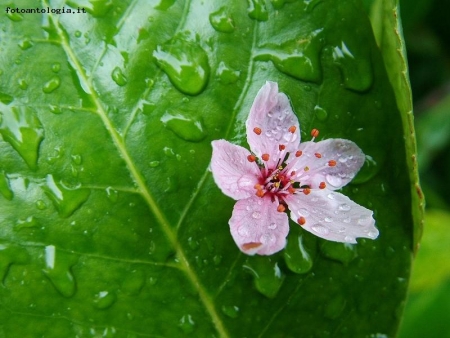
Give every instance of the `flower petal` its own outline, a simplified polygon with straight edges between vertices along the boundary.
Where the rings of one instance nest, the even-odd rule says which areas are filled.
[[[304,229],[319,237],[332,241],[350,243],[356,243],[356,237],[362,237],[372,239],[376,239],[380,231],[374,226],[375,222],[372,211],[357,204],[344,195],[326,189],[324,190],[311,190],[311,193],[307,195],[301,193],[288,196],[285,200],[289,207],[291,220],[301,224]],[[298,221],[302,218],[301,222]]]
[[[270,255],[283,249],[286,244],[286,237],[289,231],[288,217],[286,213],[277,211],[278,204],[273,202],[269,198],[250,197],[250,198],[237,201],[234,207],[232,216],[229,222],[231,234],[234,240],[241,251],[249,255],[259,254],[260,255]]]
[[[299,148],[302,152],[301,156],[296,159],[295,155],[291,155],[288,162],[292,164],[292,170],[296,171],[298,179],[302,185],[308,185],[312,188],[318,188],[321,182],[325,182],[328,189],[334,190],[339,189],[349,183],[364,164],[365,156],[361,150],[354,142],[343,139],[328,139],[318,142],[305,142],[301,144]]]
[[[217,140],[212,142],[213,152],[212,151],[211,170],[215,181],[224,194],[236,200],[247,198],[255,194],[254,186],[258,183],[258,178],[261,173],[256,163],[248,161],[247,156],[251,155],[247,149],[230,143],[224,140]]]
[[[278,83],[267,81],[265,85],[260,89],[252,105],[249,116],[246,122],[247,138],[251,151],[260,157],[264,154],[269,154],[270,158],[267,162],[272,169],[277,163],[279,158],[284,158],[286,153],[297,150],[300,142],[300,133],[299,122],[292,109],[289,100],[285,94],[278,92]]]

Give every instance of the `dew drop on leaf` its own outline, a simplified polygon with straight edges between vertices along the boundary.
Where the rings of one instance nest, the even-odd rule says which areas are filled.
[[[161,122],[165,125],[164,126],[170,130],[183,140],[191,142],[199,142],[204,139],[207,135],[206,131],[201,120],[193,117],[185,116],[181,114],[172,115],[166,112],[161,118]]]
[[[42,89],[44,93],[48,94],[51,93],[57,89],[60,85],[60,78],[57,76],[55,76],[45,83]]]
[[[5,241],[0,241],[0,282],[4,284],[7,277],[8,272],[12,264],[25,264],[29,262],[30,257],[28,253],[23,247],[17,246]]]
[[[281,287],[284,281],[285,276],[282,273],[279,267],[277,262],[274,262],[271,258],[263,256],[254,256],[252,257],[248,257],[243,267],[247,271],[253,275],[255,288],[263,295],[269,298],[274,298],[277,294]]]
[[[220,63],[216,72],[216,74],[222,84],[232,84],[236,82],[239,78],[240,74],[240,71],[234,70],[226,66],[224,62],[220,62]]]
[[[332,260],[338,261],[346,265],[350,263],[354,259],[357,257],[357,249],[355,245],[347,243],[342,243],[327,241],[323,241],[320,246],[320,251],[323,256]]]
[[[325,318],[331,319],[333,320],[338,318],[342,313],[345,308],[346,304],[346,300],[344,296],[341,294],[339,294],[330,299],[325,305],[324,311],[325,310],[324,314]]]
[[[122,86],[126,85],[127,83],[127,79],[123,73],[121,68],[119,67],[115,67],[112,72],[111,75],[112,78],[117,85]]]
[[[25,38],[23,39],[18,43],[19,47],[23,50],[26,50],[32,47],[33,45],[30,39],[29,38]]]
[[[209,15],[209,20],[212,26],[216,31],[225,33],[229,33],[233,32],[235,28],[234,25],[232,18],[228,15],[226,8],[227,7],[223,7],[218,10],[219,11],[214,12]]]
[[[268,13],[265,2],[265,0],[248,0],[248,16],[252,19],[254,19],[260,21],[267,21],[269,16]]]
[[[110,201],[114,203],[117,202],[118,198],[118,191],[114,189],[111,187],[107,187],[106,189],[106,193],[107,197]]]
[[[235,318],[237,318],[239,314],[239,307],[232,305],[223,305],[221,308],[222,312],[227,316],[234,319]]]
[[[15,229],[20,230],[26,228],[33,228],[38,226],[39,225],[37,220],[34,216],[30,216],[28,217],[19,219],[16,223],[15,225]]]
[[[37,162],[39,151],[38,152],[39,146],[44,137],[44,130],[40,121],[33,110],[26,106],[14,107],[7,107],[0,111],[0,133],[5,141],[7,141],[19,154],[26,162],[30,169],[35,170],[37,169]]]
[[[46,209],[47,205],[46,204],[43,200],[40,199],[36,201],[36,205],[37,209],[42,210]]]
[[[184,36],[178,35],[163,45],[158,45],[156,49],[152,54],[157,64],[167,75],[174,86],[180,91],[186,94],[193,95],[199,95],[204,89],[209,79],[210,69],[208,58],[206,53],[198,43],[190,40]]]
[[[178,326],[184,333],[188,334],[193,332],[195,328],[195,323],[191,315],[184,315],[180,320],[178,324]]]
[[[151,161],[149,164],[150,167],[154,168],[159,166],[160,164],[160,162],[158,161]]]
[[[75,294],[76,288],[75,279],[71,271],[71,267],[77,263],[78,257],[72,254],[59,250],[53,245],[49,245],[45,247],[45,267],[43,271],[45,275],[51,282],[57,291],[64,297],[70,297]]]
[[[360,184],[368,182],[371,179],[377,175],[381,168],[381,166],[374,160],[372,156],[366,154],[365,157],[365,161],[363,165],[363,166],[355,177],[351,182],[351,184]]]
[[[114,293],[107,291],[99,291],[94,297],[94,298],[93,302],[95,307],[99,309],[106,309],[112,306],[115,302],[117,297]]]
[[[12,199],[14,195],[12,190],[11,189],[9,179],[7,175],[6,175],[4,171],[0,171],[0,194],[5,198],[8,200],[12,200]]]
[[[18,79],[18,84],[20,89],[24,90],[28,89],[28,84],[26,80],[24,79]]]
[[[18,22],[23,20],[23,16],[21,14],[17,13],[13,13],[9,12],[10,13],[6,13],[6,15],[10,20],[14,22]]]
[[[61,64],[58,62],[54,62],[56,63],[53,63],[51,68],[54,73],[58,73],[59,72],[61,68]]]
[[[319,121],[325,121],[327,119],[328,115],[327,111],[321,107],[317,105],[314,107],[314,111],[315,115]]]
[[[307,242],[306,237],[302,235],[298,235],[293,233],[289,235],[286,247],[283,253],[286,264],[289,269],[293,272],[298,274],[302,274],[306,273],[310,271],[313,265],[313,255],[315,255],[315,247],[316,239],[311,239]]]
[[[8,104],[12,102],[14,98],[12,96],[2,92],[0,92],[0,102],[5,103],[3,104]]]

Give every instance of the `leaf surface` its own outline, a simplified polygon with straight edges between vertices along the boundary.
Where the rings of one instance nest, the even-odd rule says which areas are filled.
[[[199,336],[318,337],[336,336],[369,337],[392,336],[396,331],[408,281],[413,229],[410,179],[401,116],[367,17],[358,1],[235,1],[225,5],[219,1],[70,1],[43,1],[40,6],[51,12],[43,14],[1,14],[0,28],[0,241],[0,276],[4,285],[0,290],[0,334],[7,337],[63,337],[68,336],[155,337]],[[289,98],[300,121],[302,139],[307,140],[312,127],[320,130],[319,139],[344,138],[355,141],[368,157],[362,171],[343,192],[358,203],[373,210],[381,236],[376,241],[360,240],[356,246],[325,242],[292,225],[285,251],[270,257],[244,257],[234,245],[227,225],[234,202],[220,193],[208,171],[212,140],[224,138],[245,146],[245,121],[255,94],[267,80],[276,81]],[[87,13],[52,13],[50,9],[76,9],[85,8]],[[36,8],[34,0],[14,3],[17,8]]]

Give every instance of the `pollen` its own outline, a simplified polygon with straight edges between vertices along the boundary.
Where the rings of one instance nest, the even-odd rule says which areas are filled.
[[[257,127],[256,126],[253,130],[255,134],[260,135],[262,131],[261,128]]]
[[[299,217],[297,221],[299,225],[303,226],[306,222],[306,221],[305,217],[301,216],[302,217]]]
[[[319,153],[316,153],[314,154],[316,158],[320,158],[323,156]]]
[[[281,151],[285,149],[287,147],[285,145],[281,144],[279,146],[279,150]]]
[[[261,156],[262,160],[267,161],[268,161],[270,157],[269,154],[266,153]]]
[[[258,190],[261,190],[262,188],[263,187],[259,184],[255,184],[254,188]]]
[[[299,151],[296,151],[295,155],[296,157],[300,157],[302,155],[302,151],[298,150]]]
[[[304,188],[303,191],[304,194],[306,195],[310,194],[311,191],[310,188]]]
[[[337,166],[335,165],[337,164],[335,160],[330,160],[329,162],[328,160],[328,165],[331,167]]]
[[[324,182],[320,182],[319,187],[319,189],[325,189],[326,187],[326,183]]]
[[[277,208],[277,211],[280,212],[284,212],[286,208],[285,207],[283,204],[279,204]]]
[[[247,158],[249,162],[255,162],[256,158],[254,155],[248,155]]]
[[[319,134],[319,130],[317,129],[312,129],[311,134],[311,136],[315,138],[316,136],[317,138]]]
[[[294,134],[296,130],[296,126],[293,125],[289,127],[288,131],[293,134]]]

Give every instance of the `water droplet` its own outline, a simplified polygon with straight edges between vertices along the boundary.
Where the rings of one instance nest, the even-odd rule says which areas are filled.
[[[158,161],[151,161],[149,164],[150,167],[154,168],[159,166],[160,164],[160,162]]]
[[[175,2],[177,0],[160,0],[159,4],[156,7],[155,5],[155,9],[162,10],[166,10],[172,6]]]
[[[81,155],[77,154],[73,155],[71,155],[72,160],[74,164],[79,165],[82,163],[82,159]]]
[[[189,247],[193,250],[197,249],[199,246],[199,242],[195,239],[193,237],[189,237],[188,239],[188,243]]]
[[[6,13],[6,15],[10,20],[14,22],[18,22],[23,20],[23,16],[20,14],[16,12],[14,13],[8,12],[10,13]]]
[[[20,89],[25,90],[28,88],[28,84],[25,79],[18,79],[18,84]]]
[[[178,325],[184,333],[188,334],[193,332],[195,328],[195,323],[191,315],[184,315],[180,320]]]
[[[272,61],[278,70],[288,75],[300,80],[313,82],[317,83],[320,82],[322,76],[320,62],[320,51],[323,46],[318,37],[322,30],[318,30],[301,40],[295,39],[287,41],[279,45],[275,44],[267,44],[262,46],[254,60],[267,61]]]
[[[88,198],[90,194],[90,190],[83,188],[69,188],[65,186],[62,182],[56,182],[53,175],[47,175],[45,184],[41,187],[52,202],[61,217],[67,218],[77,210]]]
[[[333,222],[333,218],[329,217],[325,217],[324,220],[325,222],[329,223]]]
[[[77,30],[76,30],[74,34],[74,36],[78,38],[82,36],[82,35],[81,31]]]
[[[0,241],[0,282],[4,283],[8,273],[9,269],[12,264],[25,264],[29,262],[30,257],[27,251],[22,247],[14,245],[10,243],[4,241]]]
[[[344,211],[349,211],[351,210],[351,206],[345,203],[341,204],[338,207],[339,210]]]
[[[118,198],[118,191],[114,189],[111,187],[107,187],[106,189],[106,193],[109,200],[114,203],[117,202]]]
[[[250,234],[248,227],[245,225],[243,225],[239,227],[238,230],[239,235],[243,237],[248,237]]]
[[[369,155],[365,154],[365,161],[363,166],[355,177],[352,181],[351,183],[354,184],[361,184],[366,182],[373,178],[379,171],[381,166]]]
[[[338,318],[342,313],[346,305],[346,298],[342,295],[337,295],[327,302],[325,306],[325,311],[324,316],[329,319],[333,320]]]
[[[13,106],[11,107],[5,107],[3,111],[0,111],[0,133],[5,141],[7,141],[19,154],[26,162],[30,169],[35,170],[37,169],[38,150],[40,144],[44,137],[44,130],[40,121],[33,110],[30,107],[24,106],[17,107]]]
[[[213,258],[213,263],[217,266],[221,263],[223,258],[222,255],[215,255]]]
[[[127,84],[127,79],[123,73],[121,68],[117,67],[115,67],[111,74],[111,76],[115,83],[120,86],[123,86]]]
[[[88,13],[97,18],[102,17],[104,17],[112,7],[112,1],[110,0],[91,0],[87,1],[77,0],[69,0],[68,2],[67,0],[67,5],[72,7],[76,9],[76,8],[81,7],[85,9]]]
[[[368,216],[363,216],[359,218],[357,223],[360,225],[365,226],[369,225],[372,221],[372,217]]]
[[[275,223],[271,223],[268,227],[268,229],[273,230],[277,228],[277,224]]]
[[[62,296],[67,297],[73,296],[76,290],[76,286],[74,277],[71,271],[72,266],[76,264],[78,260],[78,257],[72,254],[59,250],[58,251],[54,245],[49,245],[45,247],[45,261],[46,265],[43,271],[46,276],[51,282],[55,288]]]
[[[329,193],[327,196],[329,199],[334,200],[335,198],[335,193]]]
[[[234,319],[235,318],[237,318],[239,314],[239,309],[237,306],[229,305],[223,305],[221,308],[222,312],[227,316]]]
[[[116,296],[114,293],[106,291],[101,291],[95,295],[94,298],[93,302],[95,307],[99,309],[106,309],[110,307],[114,304],[116,300]]]
[[[349,48],[343,40],[340,45],[333,48],[333,58],[335,63],[341,71],[341,74],[345,87],[352,90],[363,92],[369,89],[372,85],[373,79],[372,68],[369,55],[364,55],[368,53],[354,54]],[[354,53],[360,53],[361,48],[355,48]]]
[[[311,238],[307,241],[305,236],[298,234],[298,229],[295,233],[289,234],[286,247],[284,251],[284,259],[288,268],[295,273],[299,274],[303,274],[309,272],[313,265],[313,254],[315,254],[315,245],[316,241],[315,238]]]
[[[254,283],[255,287],[260,293],[269,298],[273,298],[276,296],[284,281],[285,276],[282,273],[278,265],[278,263],[273,261],[273,259],[265,256],[255,256],[247,258],[243,268],[252,274],[254,278]]]
[[[316,116],[319,121],[325,121],[327,119],[328,115],[327,111],[321,107],[317,105],[314,107],[314,111]]]
[[[59,72],[61,68],[61,64],[58,62],[52,64],[52,68],[51,68],[54,73],[58,73]]]
[[[209,20],[212,26],[215,30],[220,32],[229,33],[233,32],[235,28],[233,20],[227,12],[226,7],[221,7],[218,11],[214,12],[209,15]]]
[[[0,93],[0,102],[5,103],[3,104],[8,104],[12,102],[13,101],[13,97],[5,93],[1,92]]]
[[[265,3],[265,0],[249,0],[248,3],[248,16],[252,19],[254,19],[260,21],[267,21],[269,16],[268,13]]]
[[[32,47],[33,45],[30,39],[29,38],[25,38],[23,39],[18,43],[19,47],[23,50],[26,50]]]
[[[60,114],[62,113],[62,109],[58,106],[54,105],[49,105],[49,107],[50,111],[54,114]]]
[[[310,214],[308,210],[304,208],[301,208],[297,211],[299,211],[299,215],[297,216],[302,216],[306,217],[310,215]]]
[[[46,204],[43,200],[38,200],[37,199],[36,204],[37,209],[42,210],[46,209],[47,205]]]
[[[236,82],[239,78],[241,72],[233,70],[227,67],[223,61],[219,64],[216,74],[218,76],[219,80],[222,84],[232,84]]]
[[[170,130],[176,134],[176,135],[184,140],[191,142],[199,142],[204,139],[207,135],[206,130],[205,130],[201,119],[198,119],[194,117],[186,116],[180,114],[172,115],[167,112],[161,117],[161,122]]]
[[[261,218],[261,213],[257,211],[255,211],[252,213],[252,217],[255,219],[257,219]]]
[[[51,93],[57,89],[60,85],[60,78],[56,76],[54,76],[54,77],[44,84],[42,91],[47,94]]]
[[[134,295],[134,296],[138,295],[141,291],[145,284],[145,275],[143,271],[141,270],[133,270],[127,273],[124,275],[122,283],[121,291],[128,295]]]
[[[342,185],[342,178],[338,177],[340,176],[330,175],[326,175],[326,181],[331,185],[335,187],[341,187]]]
[[[313,231],[320,235],[328,235],[330,231],[329,228],[326,227],[320,224],[316,224],[311,227],[311,228]]]
[[[368,237],[374,239],[378,236],[378,233],[376,232],[369,231],[367,234]]]
[[[357,250],[356,246],[348,243],[342,243],[327,241],[322,241],[320,248],[320,252],[326,257],[330,259],[338,261],[346,265],[350,262],[357,257]]]
[[[0,192],[3,196],[5,198],[8,200],[12,200],[12,199],[14,195],[12,190],[11,189],[9,179],[5,173],[6,172],[0,171]]]
[[[38,224],[37,220],[34,216],[30,216],[24,219],[20,219],[16,222],[15,226],[17,230],[20,230],[24,228],[33,228],[38,226]]]
[[[191,95],[199,95],[205,88],[209,78],[210,68],[207,55],[201,46],[196,42],[189,40],[186,36],[178,35],[164,45],[158,45],[153,55],[158,65],[167,75],[174,86],[183,93]]]

